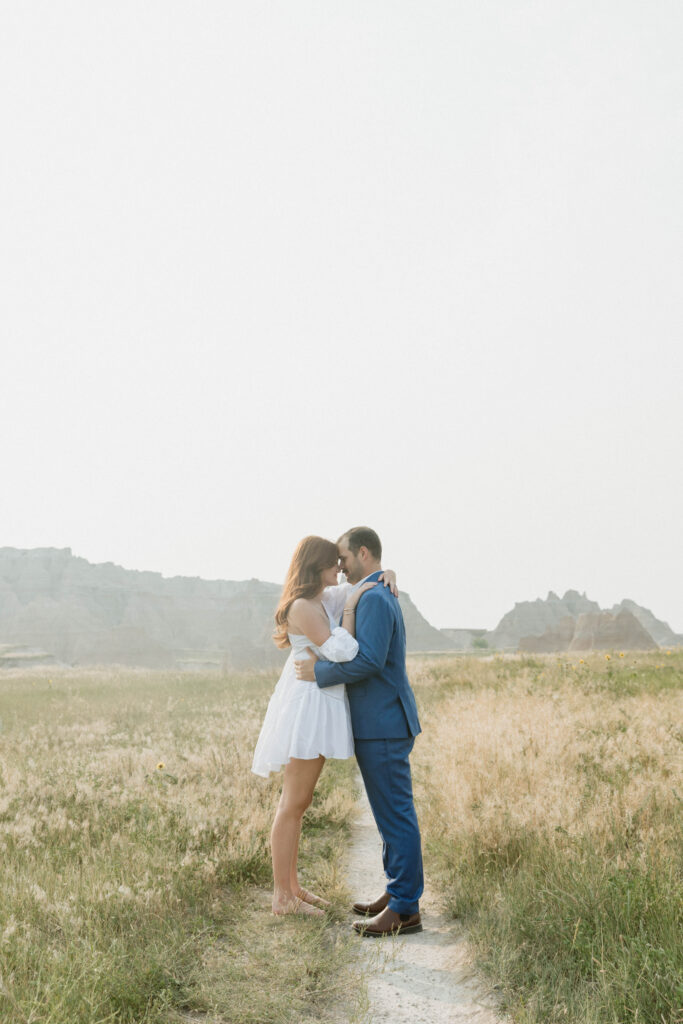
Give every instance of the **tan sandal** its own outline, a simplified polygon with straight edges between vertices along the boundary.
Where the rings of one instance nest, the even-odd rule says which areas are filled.
[[[298,894],[297,893],[299,899],[304,901],[310,905],[323,908],[327,908],[331,905],[329,901],[315,894],[310,892],[302,887],[299,887]]]
[[[277,909],[273,908],[272,913],[276,916],[285,916],[291,914],[300,914],[317,917],[325,916],[323,911],[313,906],[303,899],[297,897],[282,909]]]

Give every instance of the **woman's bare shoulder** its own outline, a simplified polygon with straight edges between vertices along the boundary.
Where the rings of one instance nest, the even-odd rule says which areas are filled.
[[[315,602],[307,598],[299,597],[294,600],[291,605],[289,610],[290,614],[293,612],[299,612],[311,610],[315,610],[320,606]]]
[[[294,600],[291,605],[287,617],[289,623],[295,622],[308,621],[312,615],[319,614],[320,610],[319,604],[307,598],[300,597]]]
[[[288,628],[291,633],[301,633],[311,638],[315,644],[322,643],[330,635],[329,620],[319,602],[299,597],[292,605],[288,614]]]

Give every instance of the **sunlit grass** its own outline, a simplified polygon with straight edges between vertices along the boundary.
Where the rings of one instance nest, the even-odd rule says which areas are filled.
[[[249,773],[252,751],[275,675],[267,673],[230,676],[104,671],[11,673],[0,675],[0,855],[4,869],[0,898],[0,1019],[8,1024],[89,1024],[97,1022],[283,1022],[331,1020],[358,990],[339,863],[353,806],[353,761],[327,764],[304,830],[303,881],[333,896],[331,924],[269,914],[270,865],[267,839],[281,779],[262,780]],[[519,1022],[672,1023],[680,1006],[682,654],[658,651],[643,655],[615,651],[611,656],[454,657],[409,661],[425,728],[414,752],[417,797],[430,875],[440,883],[451,911],[466,923],[484,968],[502,985],[508,1009]]]
[[[419,804],[430,869],[439,879],[451,910],[468,926],[484,967],[504,989],[507,1007],[518,1022],[555,1021],[668,1024],[678,1019],[683,1005],[683,889],[681,747],[683,736],[683,652],[618,653],[590,655],[443,659],[413,665],[413,676],[422,706],[425,735],[416,747]]]
[[[8,1024],[92,1024],[106,1021],[165,1022],[187,1019],[186,1012],[202,1012],[207,1023],[325,1020],[330,999],[348,980],[350,949],[344,928],[299,918],[274,919],[269,911],[270,862],[268,838],[281,778],[258,779],[249,772],[254,744],[275,676],[267,673],[229,677],[105,670],[86,673],[4,673],[0,678],[0,850],[4,879],[0,894],[0,1019]],[[344,892],[338,864],[354,802],[350,762],[327,764],[304,830],[302,857],[304,880],[327,891],[338,904]]]

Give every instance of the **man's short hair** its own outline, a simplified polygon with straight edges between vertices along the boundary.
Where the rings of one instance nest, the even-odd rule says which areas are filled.
[[[350,551],[356,556],[361,546],[366,547],[369,552],[377,561],[381,561],[382,555],[382,547],[380,539],[377,533],[369,527],[355,527],[342,534],[337,543],[339,544],[342,540],[346,539]]]

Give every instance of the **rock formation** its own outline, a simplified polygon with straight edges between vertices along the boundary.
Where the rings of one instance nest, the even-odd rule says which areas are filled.
[[[421,614],[407,593],[400,593],[399,599],[405,623],[407,642],[409,652],[438,652],[456,649],[456,645],[443,631],[432,626]]]
[[[577,652],[595,650],[647,650],[656,649],[658,645],[647,631],[630,611],[623,610],[614,615],[607,611],[582,613],[575,619],[568,615],[556,627],[547,629],[542,636],[529,636],[521,638],[519,645],[521,651],[537,653],[563,651]]]
[[[93,564],[72,554],[71,549],[30,549],[0,548],[0,644],[40,649],[45,657],[74,665],[114,663],[139,666],[192,668],[215,667],[238,668],[279,666],[287,655],[272,644],[273,615],[282,586],[254,579],[246,581],[213,581],[183,577],[165,578],[159,573],[127,570],[111,563]],[[441,650],[453,648],[446,638],[424,619],[406,594],[400,596],[410,650]],[[8,649],[5,664],[11,663]]]
[[[554,626],[549,626],[542,635],[538,636],[533,635],[520,638],[518,649],[525,652],[546,653],[567,650],[572,642],[575,632],[576,620],[570,615],[564,617]],[[597,614],[595,613],[583,613],[587,614]]]
[[[156,667],[203,668],[264,668],[280,665],[287,655],[272,644],[273,614],[282,587],[258,580],[230,581],[180,577],[166,578],[158,573],[127,570],[110,563],[96,565],[73,555],[70,549],[30,549],[0,548],[0,665],[50,663],[50,659],[73,665],[112,663]],[[518,602],[493,631],[432,628],[405,593],[401,597],[409,651],[469,650],[486,642],[489,649],[547,651],[618,647],[645,649],[655,644],[675,645],[683,639],[646,609],[626,599],[607,613],[578,591],[568,590],[562,598],[551,591],[545,600]]]
[[[575,633],[568,650],[575,651],[620,649],[629,650],[646,650],[657,649],[658,645],[647,631],[630,611],[623,610],[614,615],[606,611],[597,614],[581,615],[577,619]]]
[[[611,609],[612,614],[618,614],[621,610],[631,612],[659,646],[672,646],[683,643],[683,636],[674,632],[667,623],[657,619],[649,609],[640,606],[630,599],[625,599]]]
[[[583,612],[600,612],[600,606],[575,590],[568,590],[562,599],[551,590],[545,600],[539,599],[516,603],[513,609],[503,617],[496,628],[486,636],[489,647],[501,650],[517,650],[522,637],[543,635],[547,630],[559,626],[560,622],[568,616],[573,619]]]
[[[95,565],[72,555],[71,550],[43,549],[23,550],[0,548],[0,642],[37,646],[67,664],[114,663],[155,667],[180,666],[187,662],[240,668],[254,665],[265,666],[281,663],[282,656],[270,641],[272,615],[280,589],[277,585],[252,581],[209,581],[178,577],[167,580],[158,573],[129,571],[109,563]]]

